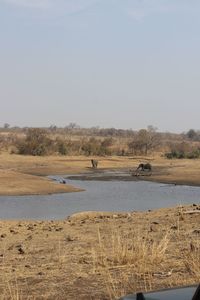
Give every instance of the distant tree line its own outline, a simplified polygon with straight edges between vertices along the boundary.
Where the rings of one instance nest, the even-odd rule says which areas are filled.
[[[112,137],[133,137],[136,131],[135,131],[131,129],[126,129],[106,128],[101,128],[97,126],[95,127],[88,128],[84,128],[75,123],[69,123],[69,124],[63,127],[59,127],[54,124],[52,124],[48,127],[40,128],[45,130],[50,133],[54,133],[66,135],[66,134],[70,135],[85,136],[91,136]],[[26,133],[29,128],[30,127],[20,127],[16,126],[12,127],[7,123],[5,123],[3,127],[0,127],[0,132],[6,132],[4,131],[11,132],[16,132],[20,133],[21,132]]]
[[[186,142],[182,142],[180,143],[171,144],[170,147],[170,151],[165,153],[166,158],[171,159],[175,158],[178,159],[185,159],[183,158],[191,159],[195,159],[200,158],[200,145],[197,145]]]
[[[18,154],[39,156],[48,155],[85,155],[89,156],[124,155],[130,156],[135,155],[148,155],[156,151],[164,153],[166,158],[200,158],[200,132],[192,129],[185,133],[179,134],[171,133],[167,132],[163,133],[157,131],[156,127],[149,126],[145,129],[141,129],[138,131],[111,128],[103,129],[97,127],[87,128],[82,128],[74,123],[70,123],[67,127],[59,128],[55,125],[45,128],[27,128],[12,127],[6,123],[0,130],[0,150]]]
[[[116,137],[116,135],[106,136],[102,137],[101,135],[93,136],[89,136],[85,135],[80,137],[76,135],[59,135],[57,131],[52,133],[52,130],[41,128],[29,128],[25,130],[23,135],[18,135],[12,134],[17,138],[11,139],[11,133],[6,136],[10,138],[12,153],[27,155],[39,156],[55,154],[64,155],[85,155],[89,156],[93,155],[97,156],[114,155],[136,155],[140,154],[147,155],[155,149],[159,144],[160,136],[152,126],[147,129],[142,129],[139,131],[132,134],[131,139],[129,136],[124,138],[120,135],[120,137]]]
[[[113,142],[112,138],[106,138],[101,140],[92,137],[88,139],[75,140],[63,139],[56,136],[53,138],[50,136],[48,131],[43,129],[37,128],[28,129],[25,137],[18,140],[15,145],[15,153],[26,155],[41,156],[53,154],[68,155],[76,154],[91,155],[111,155],[112,153],[110,147],[112,146]]]

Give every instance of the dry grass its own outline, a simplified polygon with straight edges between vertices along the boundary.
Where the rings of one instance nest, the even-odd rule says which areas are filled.
[[[148,236],[142,236],[141,232],[131,232],[127,234],[119,231],[110,233],[112,235],[102,240],[102,238],[99,230],[98,232],[99,248],[96,254],[97,262],[96,260],[96,265],[113,267],[114,266],[121,268],[121,267],[128,266],[141,267],[144,271],[144,266],[148,263],[152,265],[157,263],[161,263],[165,254],[170,238],[170,234],[168,233],[158,241],[153,240],[148,238]]]
[[[200,238],[192,236],[188,241],[188,231],[183,231],[183,221],[188,222],[183,216],[184,207],[177,207],[177,214],[173,214],[167,228],[155,238],[152,238],[152,234],[143,232],[137,229],[133,229],[127,233],[120,230],[115,231],[111,230],[110,234],[106,236],[98,230],[98,247],[93,248],[93,254],[94,272],[103,274],[104,280],[107,290],[110,299],[118,299],[126,294],[141,291],[149,291],[155,289],[196,283],[200,282]]]
[[[200,282],[200,239],[195,239],[190,242],[190,248],[185,254],[184,259],[184,263],[186,267],[187,270],[195,280],[196,282]]]
[[[199,210],[200,206],[178,207],[170,209],[163,209],[150,212],[118,213],[80,213],[62,221],[0,221],[0,299],[18,299],[22,300],[29,299],[48,299],[52,300],[61,299],[78,300],[93,299],[97,300],[108,299],[116,299],[120,296],[142,290],[150,290],[189,284],[199,282],[200,258],[199,250],[200,240],[199,226],[200,222],[200,214],[185,214],[185,211],[193,209]],[[20,246],[25,253],[21,253]]]
[[[148,290],[152,288],[152,277],[155,272],[156,275],[157,266],[166,262],[166,253],[170,239],[170,233],[167,233],[158,240],[149,239],[148,235],[142,237],[142,233],[133,231],[128,234],[120,231],[112,232],[110,236],[106,239],[102,237],[99,231],[98,232],[99,248],[93,249],[94,268],[95,272],[101,272],[103,273],[110,299],[117,299],[131,291]]]

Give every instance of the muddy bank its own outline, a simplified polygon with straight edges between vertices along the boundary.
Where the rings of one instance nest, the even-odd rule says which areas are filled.
[[[160,176],[164,174],[166,172],[164,167],[154,167],[153,172],[146,171],[142,172],[142,171],[136,173],[135,169],[125,168],[112,168],[108,169],[108,168],[95,169],[91,168],[86,171],[88,172],[83,172],[80,174],[74,174],[70,176],[67,176],[68,179],[76,180],[97,180],[112,181],[117,180],[128,181],[145,180],[149,178],[154,178],[154,176]]]
[[[144,171],[146,172],[140,172],[136,174],[134,170],[131,170],[127,168],[113,169],[102,169],[94,170],[92,169],[86,173],[83,173],[79,175],[75,174],[76,175],[67,176],[65,177],[71,180],[107,181],[147,181],[168,184],[177,185],[200,186],[200,174],[194,174],[191,172],[190,176],[187,177],[188,172],[183,171],[182,173],[174,172],[175,168],[166,167],[162,166],[157,166],[153,168],[152,172]]]
[[[68,176],[65,178],[72,180],[80,180],[99,181],[113,181],[117,180],[124,181],[134,181],[139,179],[139,177],[133,176],[131,176],[130,171],[127,169],[121,168],[123,169],[103,169],[95,170],[91,169],[89,172],[75,175]]]

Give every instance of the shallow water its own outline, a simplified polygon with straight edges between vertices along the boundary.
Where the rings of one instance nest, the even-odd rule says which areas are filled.
[[[200,203],[200,187],[181,186],[167,185],[156,183],[141,181],[125,182],[127,181],[89,181],[67,180],[67,183],[87,190],[82,192],[36,196],[0,196],[0,219],[62,219],[76,212],[92,210],[101,211],[125,211],[146,210],[164,207],[174,206],[180,204],[185,204]]]

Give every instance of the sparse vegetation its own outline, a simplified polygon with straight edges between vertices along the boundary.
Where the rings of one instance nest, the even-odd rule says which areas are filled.
[[[84,213],[76,214],[65,220],[57,221],[0,221],[1,235],[0,252],[1,256],[0,269],[0,294],[5,295],[5,299],[53,299],[78,299],[82,300],[89,299],[91,295],[98,300],[116,300],[129,293],[192,284],[200,282],[200,253],[199,249],[200,241],[198,226],[200,220],[199,205],[163,209],[147,212],[119,213]],[[187,211],[197,212],[191,216]],[[18,250],[23,248],[23,253]]]
[[[200,146],[198,145],[199,146],[192,145],[188,143],[184,142],[180,143],[178,143],[170,145],[170,152],[165,153],[166,158],[171,159],[175,158],[178,159],[195,159],[200,157]]]
[[[60,128],[55,125],[52,125],[48,128],[24,128],[5,126],[7,127],[0,128],[0,150],[15,153],[29,155],[40,156],[56,154],[61,155],[84,155],[88,156],[92,155],[103,156],[118,155],[122,156],[139,155],[146,155],[158,152],[162,152],[174,145],[181,143],[187,143],[190,138],[190,144],[196,147],[200,146],[197,136],[198,136],[198,132],[191,130],[186,134],[159,133],[155,127],[149,125],[147,129],[142,129],[138,131],[117,129],[113,128],[107,129],[102,129],[97,127],[87,128],[82,128],[74,123],[72,123],[63,128]]]

